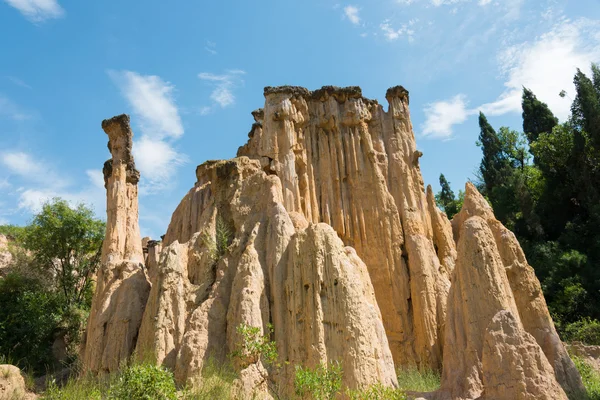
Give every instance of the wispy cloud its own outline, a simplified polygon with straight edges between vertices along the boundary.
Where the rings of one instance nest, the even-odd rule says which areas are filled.
[[[5,78],[12,82],[14,84],[21,87],[26,88],[31,90],[32,88],[32,87],[22,80],[16,77],[12,76],[5,76]]]
[[[359,24],[361,20],[359,16],[359,9],[355,6],[351,5],[347,5],[349,6],[344,7],[344,14],[347,19],[353,24],[357,25]]]
[[[3,0],[9,5],[15,8],[30,21],[36,23],[46,21],[44,20],[59,18],[65,15],[65,11],[56,0]]]
[[[169,182],[178,167],[187,161],[187,156],[176,151],[171,144],[165,141],[154,139],[145,135],[138,140],[134,142],[133,152],[136,165],[145,180],[150,182],[141,192],[145,194],[153,193],[161,191],[169,187]]]
[[[12,120],[21,121],[28,120],[33,118],[33,114],[25,110],[16,104],[7,97],[0,94],[0,118],[8,118]]]
[[[157,138],[172,137],[176,138],[182,135],[184,131],[178,109],[173,98],[174,86],[155,75],[143,75],[130,71],[111,71],[107,73],[119,87],[123,95],[132,107],[135,115],[139,120],[139,124],[143,134]]]
[[[397,40],[399,38],[405,36],[409,42],[413,42],[415,32],[413,27],[418,21],[418,19],[411,19],[408,23],[402,24],[399,29],[393,28],[389,20],[385,20],[380,24],[380,28],[386,38],[391,41]]]
[[[512,112],[521,113],[521,102],[522,88],[526,87],[532,90],[538,98],[547,103],[552,111],[563,121],[568,117],[570,110],[570,102],[558,96],[562,89],[573,95],[575,90],[572,80],[577,68],[588,71],[591,63],[600,61],[600,37],[594,37],[594,33],[600,31],[600,23],[596,21],[582,20],[573,22],[567,20],[558,24],[550,31],[540,37],[532,43],[528,42],[504,49],[499,56],[498,60],[503,75],[506,79],[504,84],[505,89],[495,101],[484,104],[478,108],[485,113],[491,115],[500,115]]]
[[[0,181],[0,188],[6,189],[17,188],[11,192],[7,191],[7,195],[17,197],[16,206],[14,210],[5,211],[3,215],[7,216],[19,210],[32,213],[38,212],[43,203],[55,197],[60,197],[74,204],[83,202],[95,206],[97,210],[105,203],[102,172],[98,170],[87,170],[88,182],[79,188],[74,188],[72,180],[58,173],[51,162],[42,161],[39,157],[33,154],[17,150],[8,150],[0,154],[0,165],[11,174]],[[102,180],[100,186],[98,177]]]
[[[134,140],[133,153],[145,187],[141,189],[139,193],[155,193],[166,189],[172,184],[171,179],[177,167],[187,160],[185,155],[177,153],[170,140],[182,137],[184,130],[179,112],[173,97],[174,86],[157,76],[151,75],[144,76],[136,72],[128,71],[109,71],[109,75],[119,87],[123,95],[133,109],[137,121],[133,120],[140,128],[142,134],[139,140]]]
[[[589,74],[591,63],[600,61],[600,22],[583,19],[573,21],[562,19],[549,31],[533,40],[502,48],[497,58],[501,77],[504,79],[504,89],[495,100],[469,109],[466,97],[462,93],[450,99],[429,104],[424,110],[426,117],[422,132],[423,136],[434,138],[450,138],[455,125],[463,123],[470,116],[482,112],[489,116],[498,116],[510,113],[522,113],[521,101],[523,86],[531,89],[539,99],[545,102],[559,119],[566,120],[570,114],[571,101],[558,96],[563,89],[574,98],[575,92],[573,77],[577,68]]]
[[[0,163],[12,174],[18,176],[26,181],[43,184],[51,181],[54,188],[59,188],[67,186],[70,183],[60,175],[51,164],[43,161],[39,158],[25,152],[16,150],[0,152]]]
[[[198,74],[199,78],[214,87],[211,93],[210,98],[214,104],[224,108],[233,105],[235,101],[234,89],[242,85],[244,82],[242,78],[245,74],[245,71],[237,69],[232,70],[228,70],[223,74],[216,74],[208,72],[203,72]],[[209,113],[211,111],[205,107],[203,107],[204,113]]]
[[[466,96],[463,94],[459,94],[448,100],[435,102],[428,105],[425,107],[426,120],[422,128],[422,135],[426,137],[441,139],[449,139],[453,133],[452,129],[454,125],[463,123],[474,111],[467,108]]]
[[[214,55],[218,54],[217,53],[216,48],[216,43],[209,40],[206,40],[206,44],[204,48],[206,51]]]

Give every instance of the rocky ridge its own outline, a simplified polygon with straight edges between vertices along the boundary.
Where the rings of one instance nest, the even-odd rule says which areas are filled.
[[[469,183],[463,208],[451,223],[436,206],[430,187],[425,193],[408,107],[408,92],[400,86],[387,90],[388,111],[376,101],[364,98],[359,87],[341,88],[327,87],[314,91],[290,86],[265,89],[265,107],[252,113],[255,120],[247,143],[238,150],[238,158],[226,161],[209,161],[197,167],[197,181],[176,209],[162,243],[146,242],[147,256],[143,255],[137,222],[137,173],[131,152],[132,134],[126,115],[102,122],[113,158],[105,165],[108,221],[100,274],[88,327],[84,358],[85,368],[95,372],[112,371],[133,353],[172,368],[179,383],[196,383],[207,360],[222,360],[240,344],[239,325],[251,325],[272,333],[283,367],[273,368],[256,358],[236,360],[241,396],[259,393],[267,398],[269,382],[288,393],[292,390],[294,366],[340,361],[344,368],[343,384],[354,389],[376,383],[396,386],[395,367],[413,365],[442,370],[442,388],[428,398],[533,398],[543,392],[559,397],[582,390],[581,380],[554,329],[538,281],[513,234],[496,221],[490,206]],[[500,373],[508,367],[521,366],[515,373]],[[514,397],[502,397],[500,388]]]

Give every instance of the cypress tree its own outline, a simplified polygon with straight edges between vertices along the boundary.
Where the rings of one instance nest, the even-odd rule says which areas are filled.
[[[506,161],[503,152],[503,146],[496,132],[490,124],[484,114],[480,111],[479,119],[480,133],[477,145],[482,148],[483,156],[479,169],[484,185],[485,194],[489,195],[494,187],[502,183],[502,177],[505,171]]]
[[[558,124],[558,120],[550,110],[547,105],[539,100],[532,91],[523,87],[522,104],[523,130],[530,144],[537,140],[537,139],[541,133],[550,133],[554,127]]]

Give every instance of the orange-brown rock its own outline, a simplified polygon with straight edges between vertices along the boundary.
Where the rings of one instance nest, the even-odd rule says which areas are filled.
[[[483,219],[493,234],[494,242],[500,256],[515,302],[518,311],[514,314],[522,323],[525,330],[534,337],[548,359],[554,370],[557,380],[565,391],[576,396],[581,394],[584,390],[581,378],[559,337],[549,314],[539,281],[535,275],[533,268],[528,264],[524,254],[514,234],[506,228],[494,217],[493,210],[473,185],[469,182],[466,186],[465,198],[463,208],[454,218],[452,222],[455,237],[460,243],[461,227],[470,217],[477,216]]]
[[[486,331],[482,359],[483,386],[485,387],[483,399],[496,400],[567,400],[567,396],[555,378],[553,369],[546,357],[532,335],[524,331],[522,325],[510,311],[503,310],[494,316]]]
[[[359,87],[337,88],[328,86],[312,92],[300,87],[267,87],[265,91],[265,108],[253,113],[255,120],[248,143],[239,149],[237,153],[259,160],[263,169],[281,180],[284,205],[287,211],[301,213],[311,223],[323,222],[332,226],[346,245],[353,247],[367,266],[380,308],[393,356],[398,365],[414,364],[431,368],[440,368],[442,353],[442,333],[449,282],[448,271],[453,263],[450,247],[454,246],[450,238],[438,234],[437,239],[445,243],[435,243],[430,213],[426,199],[418,161],[421,153],[417,151],[408,110],[408,92],[401,87],[390,88],[386,95],[389,105],[387,112],[375,101],[364,98]],[[441,259],[436,252],[436,246],[446,251]]]
[[[96,288],[89,317],[83,352],[83,369],[95,372],[110,372],[118,369],[121,362],[130,356],[136,345],[137,336],[150,287],[145,274],[143,265],[144,259],[138,221],[138,189],[139,173],[136,169],[132,153],[132,133],[127,115],[121,115],[102,122],[102,128],[109,137],[108,147],[113,157],[105,163],[103,171],[107,193],[107,214],[106,233],[102,249],[101,264],[97,277]]]
[[[313,366],[317,364],[338,361],[344,365],[344,385],[358,387],[380,382],[388,386],[396,384],[394,367],[380,313],[366,267],[351,248],[346,248],[333,229],[325,224],[310,224],[298,215],[291,217],[282,204],[282,187],[278,177],[265,174],[258,161],[242,157],[228,161],[210,161],[197,168],[197,184],[184,198],[173,215],[164,243],[139,335],[137,354],[151,353],[156,361],[174,369],[177,381],[192,383],[200,379],[200,372],[208,359],[224,360],[227,355],[238,349],[241,338],[236,328],[242,324],[258,327],[265,333],[270,322],[274,326],[273,338],[284,366],[278,372],[256,360],[235,362],[240,371],[242,392],[263,391],[265,379],[274,380],[286,391],[291,391],[295,365]],[[227,243],[221,245],[222,231],[227,231]]]

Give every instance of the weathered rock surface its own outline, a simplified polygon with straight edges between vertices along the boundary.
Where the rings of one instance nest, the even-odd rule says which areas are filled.
[[[240,398],[256,395],[268,398],[267,387],[278,386],[283,393],[291,393],[295,365],[315,366],[321,363],[342,362],[344,385],[354,389],[375,383],[396,386],[394,365],[439,369],[443,365],[441,390],[425,395],[431,399],[497,399],[564,398],[565,393],[581,394],[581,379],[554,329],[537,279],[514,235],[497,221],[485,199],[468,183],[463,208],[451,223],[437,207],[430,186],[425,194],[408,109],[408,94],[401,86],[387,90],[388,112],[375,101],[363,98],[360,89],[326,87],[313,92],[297,87],[265,88],[265,107],[252,113],[255,119],[249,141],[238,150],[238,157],[228,161],[208,161],[196,168],[197,181],[176,209],[162,242],[146,241],[145,259],[137,223],[137,174],[131,154],[131,134],[128,117],[122,116],[103,122],[113,158],[105,166],[108,221],[97,288],[88,327],[84,366],[94,372],[111,371],[133,353],[173,369],[178,383],[198,383],[207,361],[223,362],[243,341],[237,327],[251,325],[267,335],[271,323],[281,366],[276,368],[251,355],[233,359],[241,380],[237,383]]]
[[[4,274],[5,269],[11,264],[12,260],[12,255],[8,248],[9,244],[8,239],[4,234],[0,234],[0,277]]]
[[[394,366],[372,286],[365,266],[351,248],[346,248],[331,227],[324,224],[310,224],[295,214],[296,225],[282,204],[281,180],[263,172],[259,162],[242,157],[228,161],[207,162],[197,168],[197,184],[185,197],[173,215],[164,243],[142,324],[138,344],[138,355],[151,351],[157,361],[174,369],[178,382],[193,382],[199,378],[203,366],[211,357],[222,362],[226,355],[238,349],[241,339],[236,329],[242,324],[258,327],[267,333],[267,324],[273,323],[273,335],[281,362],[290,362],[278,371],[268,370],[259,360],[236,360],[245,392],[266,381],[268,373],[286,390],[291,391],[295,364],[309,365],[338,361],[344,364],[344,383],[352,388],[380,382],[389,385],[396,385]],[[223,248],[219,242],[223,230],[229,231],[229,239]]]
[[[442,376],[441,398],[462,399],[475,399],[483,395],[482,364],[482,355],[486,330],[492,319],[499,311],[507,310],[518,316],[516,306],[504,268],[491,231],[483,219],[476,216],[470,218],[463,223],[458,244],[458,255],[448,299],[448,315],[445,332],[444,362]]]
[[[598,372],[600,373],[600,346],[594,345],[587,345],[580,342],[566,343],[569,353],[582,358],[589,364]]]
[[[413,364],[436,369],[440,367],[442,354],[442,335],[449,282],[448,269],[452,268],[451,252],[452,240],[444,235],[434,236],[431,219],[418,162],[421,153],[417,151],[408,110],[408,92],[402,87],[390,88],[385,96],[390,104],[387,112],[375,101],[364,98],[359,87],[338,88],[327,87],[311,92],[302,87],[265,88],[266,107],[253,113],[255,120],[248,143],[239,149],[238,154],[257,159],[265,171],[281,178],[285,210],[300,213],[311,223],[323,222],[332,226],[347,246],[353,247],[367,266],[380,308],[394,360],[399,365]],[[440,258],[436,253],[436,247],[445,251]]]
[[[83,363],[84,369],[95,372],[108,372],[117,370],[121,362],[129,357],[135,347],[142,316],[150,288],[143,267],[144,257],[138,222],[138,189],[139,173],[136,169],[131,151],[133,134],[129,125],[129,117],[124,114],[102,122],[102,128],[109,137],[108,145],[112,158],[105,163],[103,171],[107,193],[107,214],[106,235],[102,246],[101,265],[97,277],[96,289],[89,318],[83,353]]]
[[[38,397],[35,394],[27,392],[25,382],[20,370],[18,367],[11,365],[0,365],[0,400],[34,399]]]
[[[485,388],[484,399],[497,400],[567,400],[567,396],[556,380],[553,369],[532,335],[524,331],[520,323],[510,311],[503,310],[494,316],[486,331],[482,358],[483,372],[483,384]]]
[[[524,254],[514,234],[503,226],[494,216],[493,211],[487,202],[470,182],[466,185],[465,199],[462,210],[456,215],[452,222],[455,238],[460,243],[463,230],[462,227],[473,215],[482,218],[492,233],[495,245],[504,268],[517,309],[513,314],[522,322],[524,329],[534,337],[546,356],[553,368],[558,382],[567,393],[578,395],[584,391],[580,376],[559,337],[549,314],[539,281],[535,275],[533,268],[528,264]],[[461,260],[460,250],[457,263]]]

